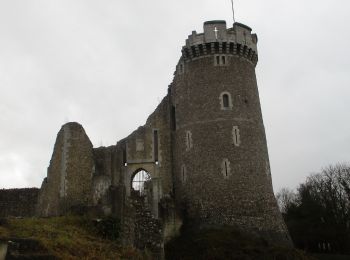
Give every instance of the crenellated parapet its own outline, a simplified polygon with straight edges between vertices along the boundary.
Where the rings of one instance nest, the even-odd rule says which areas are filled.
[[[227,29],[225,21],[217,20],[219,21],[209,21],[204,23],[204,33],[199,34],[195,31],[193,31],[186,41],[186,45],[182,49],[182,60],[185,62],[210,55],[215,55],[219,54],[226,55],[236,55],[244,57],[255,65],[258,63],[257,40],[258,42],[257,35],[251,33],[252,29],[244,24],[238,23],[233,24],[232,28]]]

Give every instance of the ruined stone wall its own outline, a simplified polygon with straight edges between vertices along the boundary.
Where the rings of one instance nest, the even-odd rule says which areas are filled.
[[[171,115],[171,107],[169,95],[167,95],[158,106],[157,108],[150,116],[147,120],[146,125],[151,128],[158,130],[159,146],[158,145],[159,161],[159,167],[158,171],[161,182],[161,193],[165,195],[173,194],[173,185],[172,162],[171,123],[170,117]]]
[[[38,199],[39,189],[35,188],[26,188],[22,189],[0,189],[0,217],[31,217],[35,216],[35,212],[37,200]]]
[[[52,216],[64,214],[75,207],[96,206],[105,215],[111,214],[121,218],[123,238],[125,242],[137,241],[144,232],[136,222],[141,223],[137,216],[144,216],[136,212],[131,197],[132,193],[131,184],[133,178],[138,171],[145,170],[150,174],[151,180],[147,185],[147,196],[143,211],[151,215],[145,226],[152,225],[159,220],[163,226],[160,232],[165,240],[176,234],[183,221],[178,212],[183,211],[185,216],[201,225],[232,225],[262,233],[276,242],[289,243],[288,233],[281,217],[273,194],[268,154],[255,73],[255,66],[258,60],[257,51],[257,36],[251,33],[251,28],[236,22],[232,28],[227,29],[225,21],[213,21],[204,23],[204,33],[192,32],[182,50],[182,55],[176,69],[175,77],[167,95],[149,117],[145,124],[113,146],[94,148],[81,125],[74,123],[65,124],[58,134],[47,176],[44,180],[40,192],[38,207],[39,214],[43,216]]]
[[[83,128],[79,123],[68,123],[63,126],[57,136],[52,158],[48,170],[47,177],[43,182],[40,194],[38,208],[38,214],[45,216],[55,216],[63,214],[72,210],[79,210],[91,204],[92,196],[91,192],[93,171],[94,171],[94,165],[92,145]]]
[[[117,144],[117,163],[122,166],[122,167],[117,170],[117,174],[123,176],[123,181],[128,190],[127,194],[130,196],[130,191],[132,178],[138,170],[142,169],[148,172],[151,176],[153,185],[152,189],[156,205],[153,205],[158,208],[158,201],[166,194],[172,194],[173,190],[171,137],[170,128],[170,105],[168,96],[163,99],[156,109],[150,116],[144,126],[140,127],[127,137]],[[126,162],[125,166],[120,158],[123,156],[123,150],[125,150]]]

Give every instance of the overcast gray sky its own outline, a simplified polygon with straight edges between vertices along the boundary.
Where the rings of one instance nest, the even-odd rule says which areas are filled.
[[[39,186],[46,173],[56,136],[62,124],[71,121],[81,122],[95,147],[102,145],[111,145],[145,123],[146,119],[166,93],[185,40],[192,30],[202,31],[203,22],[207,20],[224,19],[232,25],[231,0],[147,0],[117,0],[59,0],[0,0],[0,188]],[[236,20],[250,26],[258,35],[259,62],[257,68],[257,75],[270,156],[275,192],[284,186],[293,188],[305,180],[307,175],[331,163],[350,161],[350,123],[348,114],[350,106],[350,15],[350,0],[235,0]]]

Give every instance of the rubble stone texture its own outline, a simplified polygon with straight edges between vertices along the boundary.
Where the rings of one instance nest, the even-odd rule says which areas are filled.
[[[0,218],[12,216],[10,217],[30,217],[35,215],[36,204],[38,199],[39,189],[35,188],[26,188],[22,189],[0,189]]]
[[[44,216],[56,216],[63,215],[72,211],[79,211],[90,205],[92,189],[92,179],[94,170],[93,147],[82,126],[77,123],[66,123],[61,129],[57,136],[53,153],[47,173],[47,177],[43,181],[39,197],[37,209],[39,215]]]

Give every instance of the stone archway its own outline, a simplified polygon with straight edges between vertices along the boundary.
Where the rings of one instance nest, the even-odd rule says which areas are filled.
[[[152,190],[152,181],[151,174],[144,169],[143,168],[139,168],[141,169],[136,170],[132,176],[131,181],[131,190],[134,195],[143,196],[149,196],[149,194]]]
[[[132,164],[127,166],[127,176],[125,184],[127,188],[127,196],[132,197],[135,199],[142,199],[151,211],[154,217],[158,218],[159,210],[158,204],[161,196],[160,193],[160,185],[159,180],[160,180],[157,176],[156,164]]]

